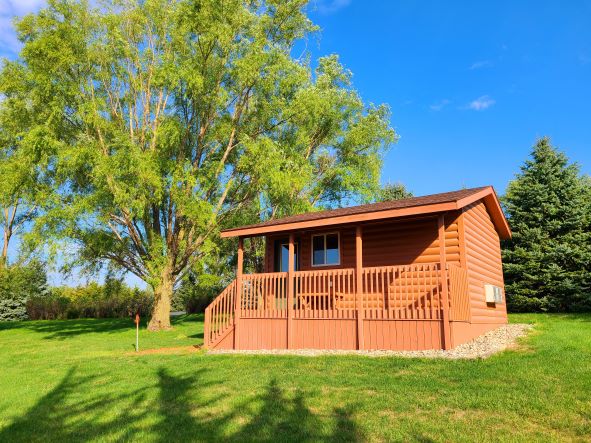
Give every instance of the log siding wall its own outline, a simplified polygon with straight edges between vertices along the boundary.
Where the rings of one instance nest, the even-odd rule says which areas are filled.
[[[485,299],[484,283],[493,284],[504,289],[504,285],[499,236],[483,203],[479,201],[465,208],[462,215],[465,255],[469,286],[472,323],[487,323],[498,324],[507,322],[505,295],[503,294],[504,303],[498,304],[486,304]]]
[[[436,263],[440,261],[439,246],[436,217],[417,220],[382,222],[363,226],[363,267],[386,266],[395,266],[428,263]],[[296,241],[299,245],[299,270],[355,268],[355,228],[343,227],[303,232],[296,236]],[[340,247],[341,259],[339,265],[327,266],[312,266],[311,259],[311,243],[312,235],[325,233],[338,232],[340,236]],[[446,225],[445,236],[447,263],[460,265],[460,247],[459,222],[461,211],[446,213]],[[276,240],[282,240],[287,238],[283,235],[266,236],[265,272],[275,272],[274,265],[274,245]]]

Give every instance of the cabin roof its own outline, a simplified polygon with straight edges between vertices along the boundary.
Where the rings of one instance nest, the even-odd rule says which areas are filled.
[[[504,239],[511,237],[510,229],[492,185],[404,199],[354,206],[322,211],[310,212],[268,221],[256,224],[227,229],[221,232],[222,237],[250,236],[263,235],[268,233],[342,224],[352,223],[401,217],[421,215],[460,209],[479,200],[483,200],[500,237]]]

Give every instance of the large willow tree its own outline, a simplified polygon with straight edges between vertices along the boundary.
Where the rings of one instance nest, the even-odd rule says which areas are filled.
[[[378,183],[382,149],[395,139],[386,106],[366,106],[351,85],[351,74],[340,65],[336,56],[325,57],[312,64],[303,50],[307,36],[316,30],[306,15],[305,0],[248,0],[118,0],[91,7],[87,2],[52,0],[46,9],[22,19],[16,26],[23,46],[19,59],[5,68],[22,72],[30,100],[41,106],[45,141],[56,161],[49,162],[56,192],[39,220],[38,235],[77,242],[74,249],[80,262],[95,264],[109,262],[138,276],[154,288],[155,302],[149,329],[169,328],[170,295],[180,278],[215,247],[218,230],[245,210],[266,218],[333,204],[345,198],[371,196]]]

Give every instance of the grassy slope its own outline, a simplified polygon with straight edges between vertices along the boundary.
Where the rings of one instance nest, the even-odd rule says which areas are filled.
[[[210,356],[199,353],[132,356],[135,335],[129,320],[86,320],[20,323],[0,326],[0,393],[0,441],[134,440],[151,441],[221,440],[414,440],[418,441],[481,440],[586,440],[591,434],[591,316],[514,315],[512,322],[534,322],[538,326],[519,351],[509,351],[483,361],[452,361],[388,358],[374,359],[358,357]],[[187,317],[178,320],[174,331],[152,334],[142,331],[140,343],[144,349],[198,343],[203,339],[201,318]]]

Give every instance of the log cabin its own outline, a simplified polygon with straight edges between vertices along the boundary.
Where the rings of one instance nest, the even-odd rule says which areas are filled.
[[[451,349],[507,322],[500,244],[500,240],[510,238],[511,232],[494,189],[488,186],[425,196],[302,214],[222,231],[221,237],[238,237],[238,257],[236,277],[206,309],[204,339],[206,348],[245,350],[270,349],[402,350]],[[264,273],[243,274],[244,238],[265,236]]]

